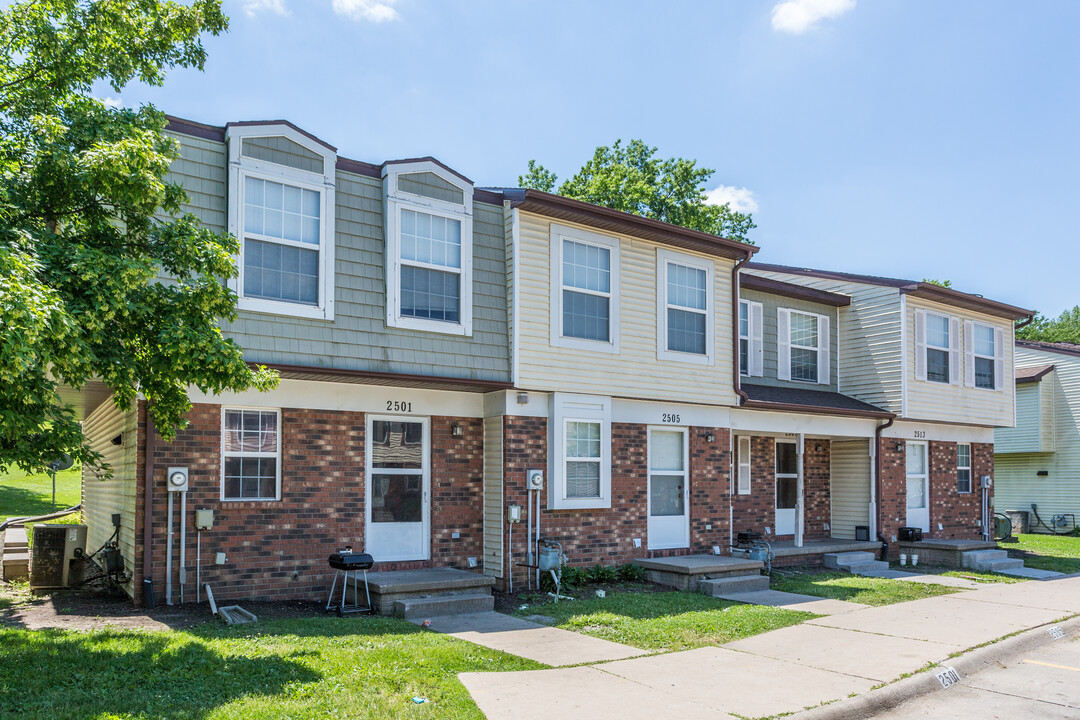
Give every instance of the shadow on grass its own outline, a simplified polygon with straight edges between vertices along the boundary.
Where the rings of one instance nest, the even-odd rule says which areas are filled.
[[[0,629],[0,716],[71,718],[104,717],[120,714],[142,717],[169,717],[202,718],[219,706],[244,696],[279,695],[288,684],[318,681],[322,675],[296,661],[275,656],[257,657],[223,653],[188,635],[135,633],[112,631],[81,633],[50,630],[32,632]]]
[[[30,517],[42,515],[52,512],[52,503],[51,488],[47,495],[21,487],[13,486],[6,481],[0,481],[0,518],[11,517]],[[58,487],[57,500],[57,509],[65,509],[64,494],[60,492],[61,488]]]

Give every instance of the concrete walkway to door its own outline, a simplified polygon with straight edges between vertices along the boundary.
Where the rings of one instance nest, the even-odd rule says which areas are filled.
[[[893,680],[978,645],[1080,613],[1080,577],[992,586],[957,594],[837,614],[730,643],[726,645],[570,668],[508,673],[464,673],[459,676],[489,720],[508,718],[546,720],[553,716],[626,720],[675,715],[688,718],[762,717],[798,711],[868,691],[875,685]]]

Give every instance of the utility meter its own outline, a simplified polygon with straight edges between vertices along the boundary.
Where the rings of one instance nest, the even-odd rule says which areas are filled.
[[[992,481],[991,476],[987,475],[983,475],[980,479],[980,488],[987,489],[992,487]]]
[[[520,505],[513,504],[507,506],[507,521],[510,523],[518,523],[521,521],[522,511],[522,506]]]
[[[186,492],[188,488],[189,473],[187,467],[169,467],[167,474],[167,487],[169,492]]]
[[[531,469],[527,471],[527,489],[531,491],[534,490],[542,490],[544,482],[544,474],[542,469]]]

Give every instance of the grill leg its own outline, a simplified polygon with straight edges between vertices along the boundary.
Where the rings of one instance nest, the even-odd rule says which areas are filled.
[[[367,609],[369,613],[374,614],[374,609],[371,602],[370,598],[370,594],[367,575],[367,571],[365,568],[364,572],[364,576],[365,592],[367,603]]]
[[[330,609],[338,577],[340,575],[340,571],[335,571],[335,574],[327,604],[326,605],[326,612]]]

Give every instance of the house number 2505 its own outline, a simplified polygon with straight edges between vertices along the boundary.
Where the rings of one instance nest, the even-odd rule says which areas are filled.
[[[386,411],[403,412],[412,412],[412,403],[409,402],[386,400]]]
[[[662,423],[681,423],[680,414],[667,413],[662,413]]]

